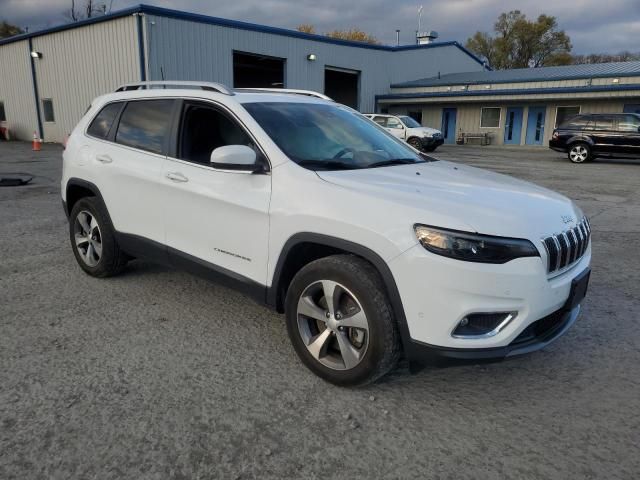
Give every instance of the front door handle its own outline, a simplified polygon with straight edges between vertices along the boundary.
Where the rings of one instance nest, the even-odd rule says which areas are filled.
[[[178,172],[170,172],[166,174],[166,178],[167,178],[175,182],[188,182],[188,178],[182,174]]]
[[[104,164],[108,164],[113,162],[112,158],[108,155],[101,154],[96,156],[96,160]]]

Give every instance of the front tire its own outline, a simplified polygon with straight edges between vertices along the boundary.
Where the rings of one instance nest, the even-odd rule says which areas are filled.
[[[418,138],[414,137],[412,137],[406,142],[414,148],[421,152],[425,150],[422,144]]]
[[[337,255],[313,261],[304,267],[295,275],[287,292],[285,307],[288,334],[299,358],[312,372],[331,383],[343,386],[356,386],[373,382],[393,369],[400,357],[400,344],[397,326],[379,274],[369,263],[358,257],[350,255]]]
[[[115,238],[115,232],[106,208],[101,201],[93,197],[86,197],[81,199],[74,205],[69,218],[69,228],[70,240],[74,255],[80,267],[89,275],[102,278],[118,274],[122,271],[129,258],[120,249]]]
[[[569,160],[573,163],[584,163],[592,158],[591,147],[587,144],[582,142],[578,142],[570,146],[568,153]]]

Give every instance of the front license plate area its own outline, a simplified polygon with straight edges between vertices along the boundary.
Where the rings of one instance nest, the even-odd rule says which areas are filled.
[[[571,310],[573,309],[582,302],[586,295],[588,287],[590,277],[591,269],[587,269],[574,279],[573,279],[571,287],[570,294],[565,305],[565,310]]]

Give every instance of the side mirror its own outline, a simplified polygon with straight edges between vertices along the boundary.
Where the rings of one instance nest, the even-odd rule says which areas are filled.
[[[256,163],[257,157],[256,152],[250,147],[243,145],[229,145],[217,148],[211,153],[210,162],[212,167],[225,170],[233,170],[249,172],[256,172],[261,170],[260,165]]]

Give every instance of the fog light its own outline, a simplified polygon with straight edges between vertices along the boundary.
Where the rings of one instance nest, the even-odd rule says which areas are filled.
[[[516,316],[518,312],[495,312],[493,313],[476,313],[465,316],[458,324],[452,333],[452,337],[456,338],[467,339],[488,338],[494,336],[504,329]]]

